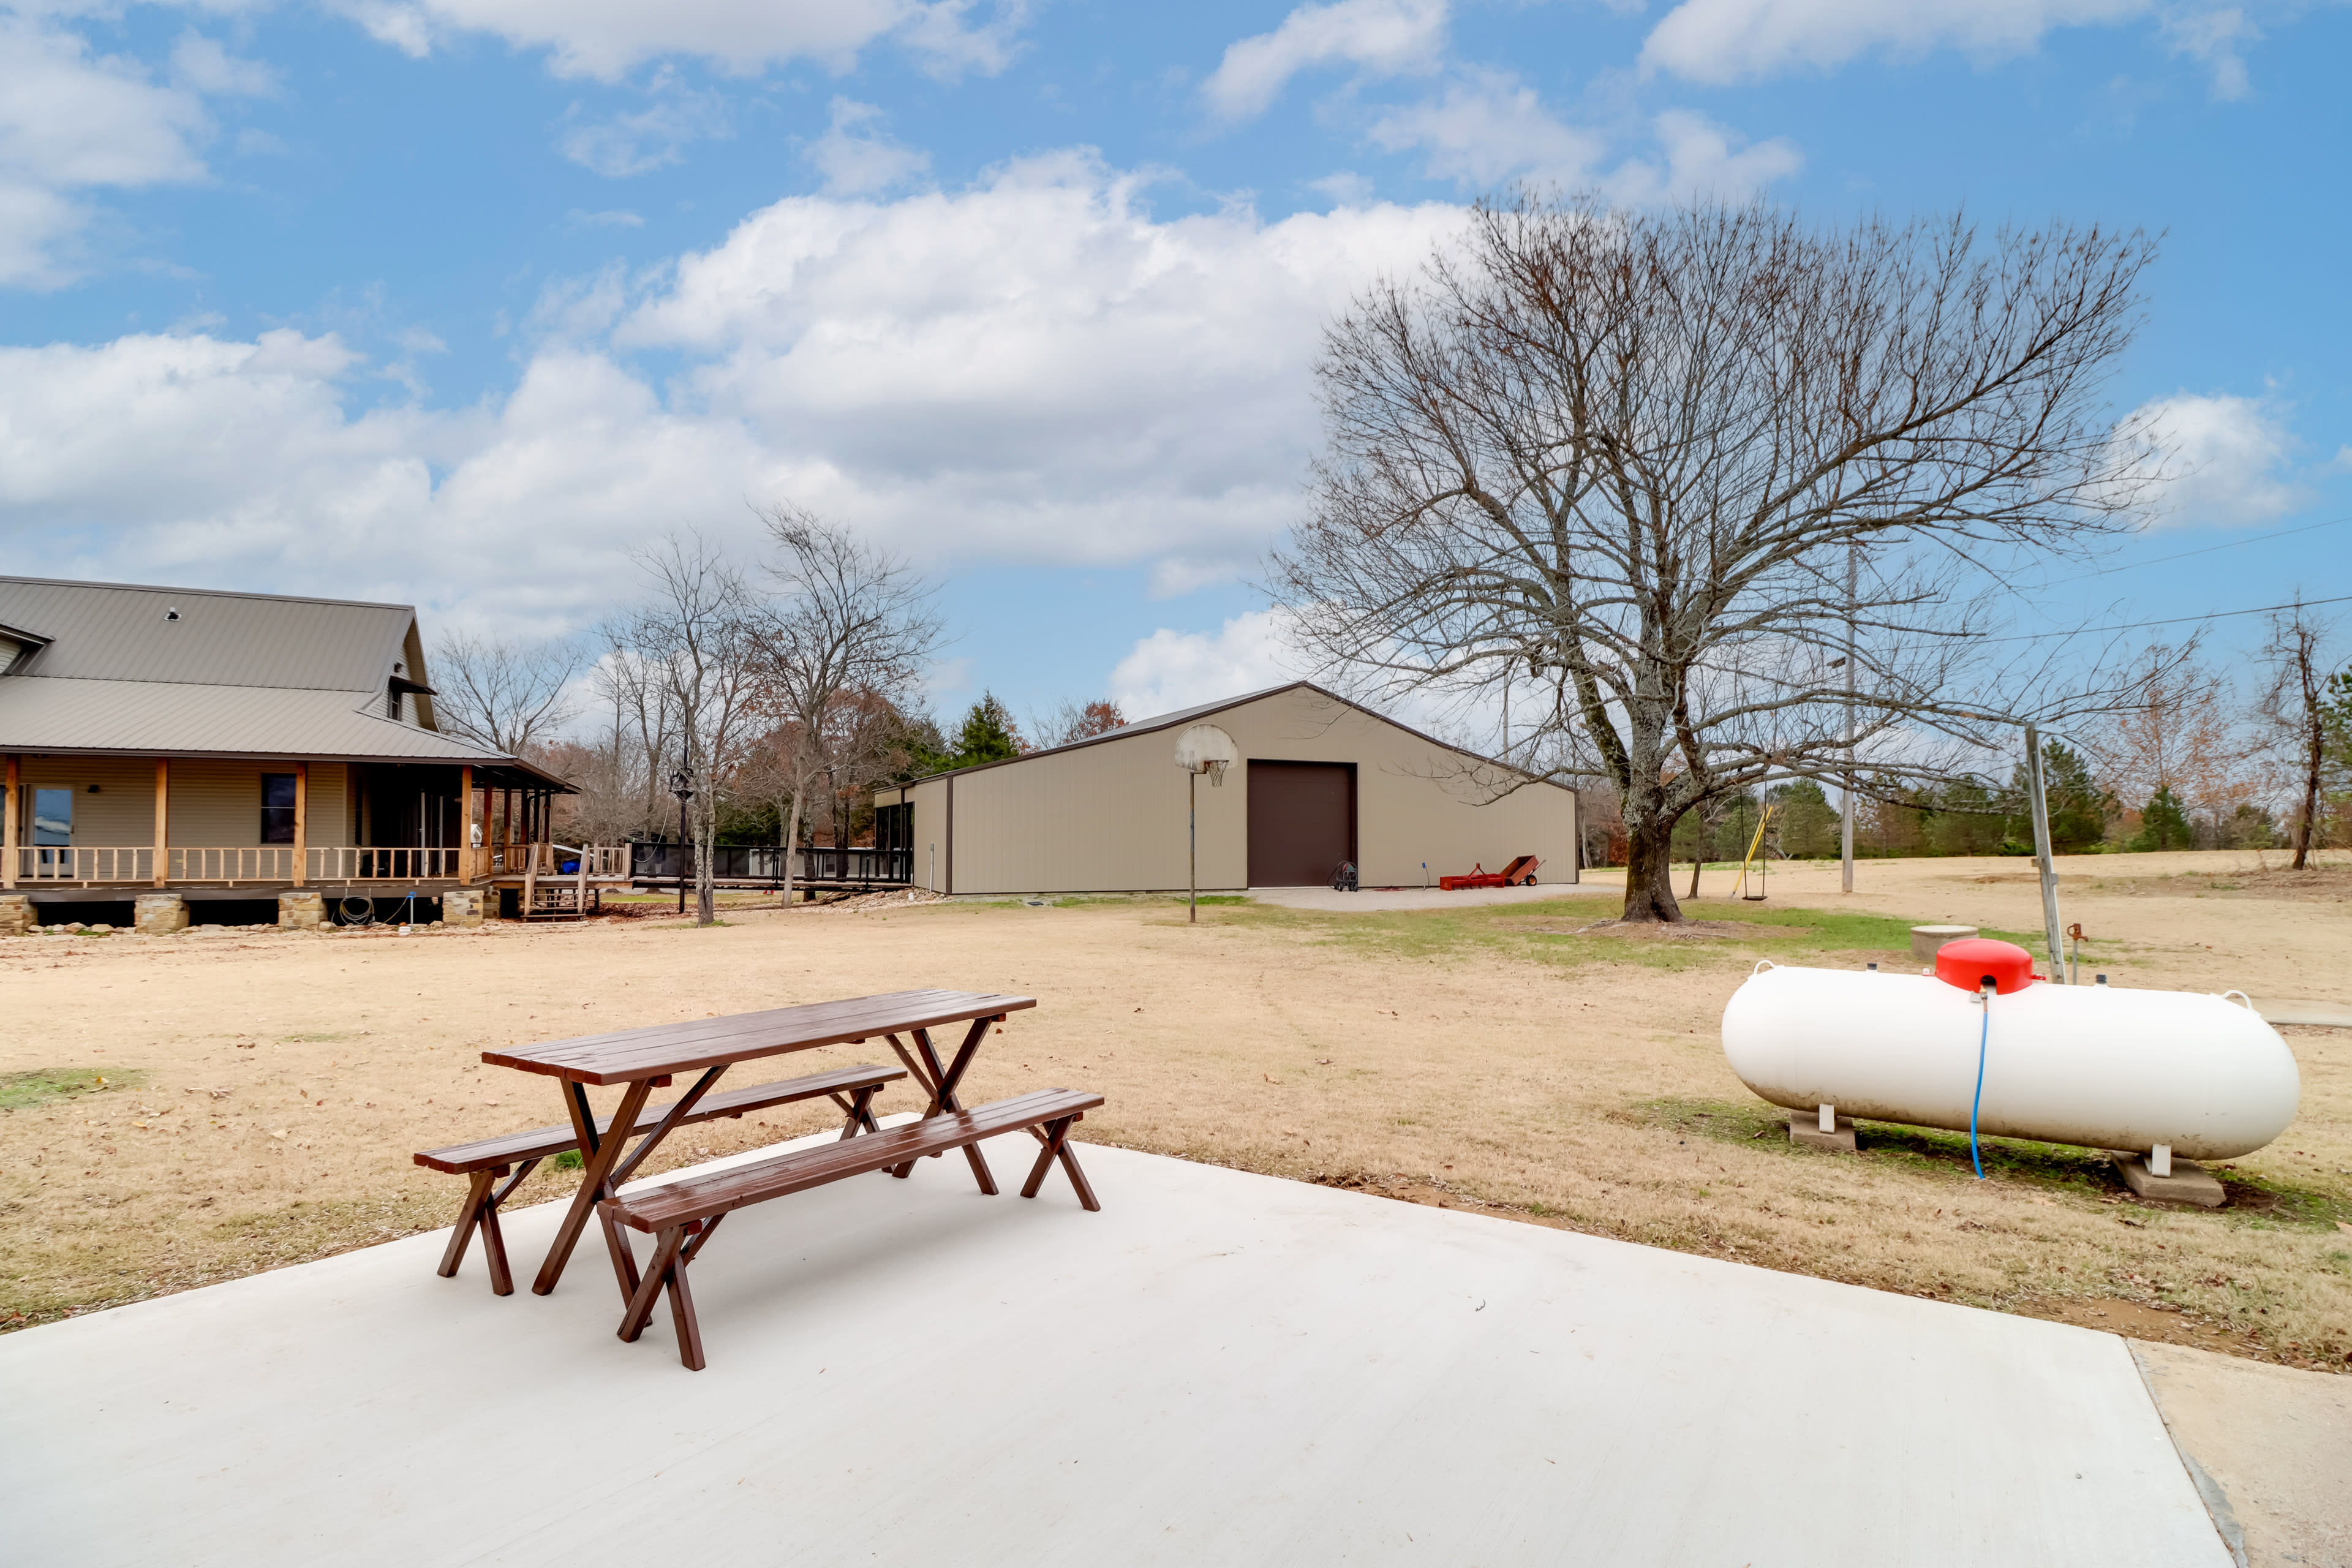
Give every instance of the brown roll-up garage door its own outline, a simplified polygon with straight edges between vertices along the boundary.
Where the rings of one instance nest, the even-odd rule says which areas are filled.
[[[1356,775],[1354,764],[1250,760],[1248,763],[1248,884],[1265,887],[1328,885],[1340,862],[1356,860]]]

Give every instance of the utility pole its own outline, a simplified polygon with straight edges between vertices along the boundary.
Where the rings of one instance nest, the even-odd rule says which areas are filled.
[[[2036,727],[2028,724],[2024,730],[2027,748],[2031,811],[2036,861],[2039,869],[2047,948],[2050,959],[2050,982],[2065,984],[2062,944],[2041,746]]]
[[[1849,894],[1853,891],[1853,847],[1855,807],[1854,737],[1855,659],[1855,617],[1859,545],[1850,542],[1846,586],[1847,598],[1846,639],[1844,661],[1846,764],[1841,816],[1842,892]]]

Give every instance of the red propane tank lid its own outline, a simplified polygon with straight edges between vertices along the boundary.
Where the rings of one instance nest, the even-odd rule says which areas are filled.
[[[1966,991],[1976,992],[1986,978],[1993,980],[1997,994],[2007,994],[2036,983],[2030,952],[2008,942],[1982,938],[1968,938],[1947,943],[1937,952],[1935,965],[1937,979]]]

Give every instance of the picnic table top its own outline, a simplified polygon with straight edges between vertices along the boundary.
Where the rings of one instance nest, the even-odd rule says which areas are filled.
[[[482,1061],[590,1085],[606,1085],[704,1068],[793,1050],[861,1041],[877,1036],[997,1016],[1035,1006],[1034,997],[930,989],[914,990],[654,1026],[482,1053]]]

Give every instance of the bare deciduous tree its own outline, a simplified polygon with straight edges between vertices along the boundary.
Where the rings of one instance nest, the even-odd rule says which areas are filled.
[[[436,693],[436,716],[444,728],[508,756],[521,756],[527,747],[551,737],[574,713],[569,688],[582,663],[578,647],[567,639],[526,646],[473,633],[445,633],[435,645],[432,666]]]
[[[1065,698],[1052,712],[1045,715],[1032,714],[1030,731],[1038,747],[1060,746],[1106,734],[1126,726],[1129,721],[1114,700],[1100,698],[1082,704]]]
[[[2292,869],[2307,868],[2319,816],[2328,741],[2328,679],[2324,649],[2330,628],[2313,616],[2299,598],[2290,608],[2270,616],[2269,640],[2262,657],[2272,679],[2258,700],[2258,711],[2292,773],[2294,789]]]
[[[767,711],[785,749],[777,761],[789,788],[789,817],[782,825],[785,846],[796,845],[811,784],[831,765],[838,782],[845,769],[856,773],[859,752],[872,733],[864,697],[896,693],[913,679],[940,640],[941,628],[929,584],[907,563],[798,507],[780,504],[761,512],[779,552],[770,570],[777,591],[760,614],[756,645]],[[791,901],[794,856],[787,854],[783,897]]]
[[[736,569],[709,542],[693,534],[671,537],[635,558],[652,590],[649,600],[623,623],[617,639],[630,679],[641,681],[647,706],[661,712],[675,736],[673,754],[691,776],[695,792],[688,818],[694,851],[698,924],[709,925],[715,917],[713,851],[720,802],[755,714],[761,658],[759,608]]]
[[[1674,824],[1692,808],[1791,775],[1835,782],[1854,765],[1893,778],[1943,777],[2016,743],[2002,720],[2078,711],[2084,694],[2052,689],[2046,659],[1988,659],[1988,566],[2075,550],[2121,526],[2161,460],[2142,430],[2116,431],[2099,410],[2098,387],[2135,329],[2137,277],[2154,254],[2146,238],[2063,226],[1983,238],[1963,220],[1819,231],[1762,204],[1641,214],[1525,197],[1480,209],[1458,250],[1441,250],[1417,279],[1381,281],[1328,329],[1318,368],[1328,439],[1309,517],[1271,563],[1274,590],[1328,675],[1377,696],[1418,689],[1473,700],[1516,682],[1514,757],[1542,775],[1604,780],[1620,797],[1629,847],[1625,918],[1679,920],[1667,859]],[[1519,741],[1530,679],[1548,710]],[[1846,567],[1857,552],[1864,565],[1850,598]]]
[[[2141,811],[2160,794],[2212,822],[2221,821],[2258,794],[2257,783],[2247,767],[2247,746],[2233,720],[2229,682],[2199,661],[2194,639],[2179,645],[2150,644],[2138,659],[2133,699],[2096,731],[2086,734],[2084,745],[2095,760],[2101,783],[2129,810]]]

